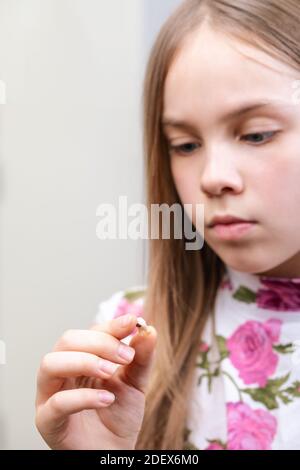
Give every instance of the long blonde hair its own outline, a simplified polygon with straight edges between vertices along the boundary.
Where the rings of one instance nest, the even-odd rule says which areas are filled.
[[[213,314],[217,290],[225,269],[224,263],[205,242],[201,250],[195,251],[185,250],[185,239],[161,239],[161,233],[159,239],[149,239],[149,263],[146,283],[147,287],[144,304],[145,314],[158,331],[158,338],[153,371],[146,396],[146,406],[144,420],[135,449],[184,449],[186,445],[186,421],[193,378],[200,339],[208,317]],[[208,16],[213,26],[264,50],[299,70],[300,60],[300,0],[184,0],[164,24],[152,48],[145,75],[143,100],[144,110],[144,147],[147,188],[147,204],[149,212],[152,204],[168,204],[181,203],[172,178],[167,147],[161,127],[164,87],[167,74],[174,58],[186,36],[196,30]]]

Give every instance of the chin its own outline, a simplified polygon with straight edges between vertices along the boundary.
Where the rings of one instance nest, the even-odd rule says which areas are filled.
[[[218,255],[226,265],[234,270],[246,273],[253,274],[258,274],[263,273],[270,270],[274,268],[274,264],[272,264],[265,262],[257,256],[251,255],[249,252],[242,255],[236,253],[230,256]]]

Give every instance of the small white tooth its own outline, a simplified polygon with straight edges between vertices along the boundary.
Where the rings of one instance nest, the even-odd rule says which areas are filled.
[[[143,327],[143,328],[147,328],[147,324],[145,320],[141,317],[137,317],[137,318],[136,322],[137,320],[136,326]]]

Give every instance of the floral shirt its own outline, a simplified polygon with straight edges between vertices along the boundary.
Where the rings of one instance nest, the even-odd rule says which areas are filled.
[[[194,380],[186,426],[186,440],[185,449],[214,450],[254,450],[287,449],[300,450],[300,278],[293,279],[268,277],[236,271],[228,267],[218,290],[214,312],[207,324],[202,338],[199,339],[199,352],[195,367]],[[145,293],[145,286],[137,286],[125,291],[119,291],[106,301],[100,303],[96,321],[102,322],[130,311],[138,316],[143,316],[143,297]],[[124,341],[128,344],[132,336],[128,336]]]

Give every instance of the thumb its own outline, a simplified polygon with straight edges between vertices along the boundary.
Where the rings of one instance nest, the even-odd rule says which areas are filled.
[[[146,331],[140,330],[133,336],[129,344],[129,345],[135,349],[135,356],[131,363],[123,366],[119,368],[120,379],[125,383],[134,387],[145,394],[153,364],[155,355],[155,348],[157,340],[157,330],[152,326],[147,326]]]

